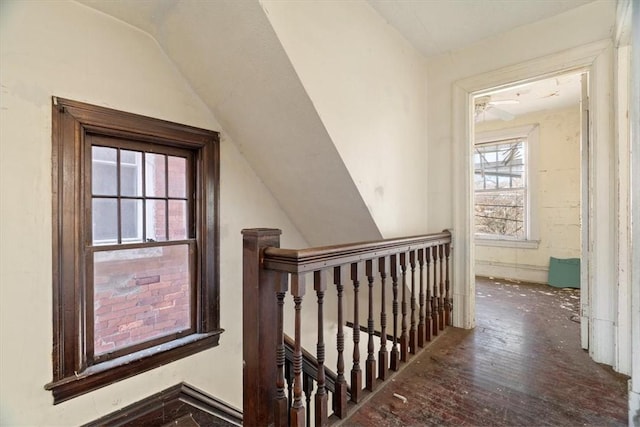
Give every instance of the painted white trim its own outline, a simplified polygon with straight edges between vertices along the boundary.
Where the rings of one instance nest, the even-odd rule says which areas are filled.
[[[513,263],[479,260],[475,260],[475,264],[476,274],[482,276],[509,279],[514,279],[526,282],[544,284],[548,284],[548,267],[529,264]]]
[[[472,97],[497,89],[568,72],[590,71],[590,92],[593,108],[593,120],[590,127],[593,155],[593,168],[589,172],[589,181],[595,186],[590,190],[595,193],[589,220],[592,232],[585,237],[593,251],[582,255],[581,265],[590,272],[588,282],[582,284],[583,288],[592,286],[597,290],[590,301],[596,297],[601,300],[590,312],[590,317],[598,326],[591,331],[594,344],[590,349],[591,356],[598,362],[614,364],[613,322],[611,308],[614,297],[611,293],[614,264],[610,258],[612,253],[603,253],[614,246],[614,235],[610,229],[612,201],[607,199],[606,195],[611,195],[612,174],[610,149],[612,145],[611,100],[611,88],[612,49],[610,40],[603,40],[468,78],[454,83],[452,90],[452,135],[454,226],[457,237],[454,265],[454,301],[460,309],[455,312],[454,321],[456,326],[472,327],[475,313],[474,294],[474,241],[471,211],[473,192],[470,155],[470,134],[473,124]]]
[[[631,228],[630,213],[631,209],[630,172],[631,168],[630,159],[631,146],[630,139],[629,112],[630,70],[631,50],[630,46],[621,46],[617,48],[616,61],[615,91],[616,95],[616,125],[617,137],[615,143],[615,157],[617,170],[615,187],[617,214],[616,212],[617,244],[616,249],[618,288],[616,334],[617,345],[616,350],[616,370],[627,375],[631,375],[631,267]]]
[[[526,204],[526,240],[521,240],[495,239],[476,236],[476,243],[480,242],[484,243],[490,240],[496,240],[504,244],[482,244],[485,246],[495,246],[525,248],[537,248],[539,243],[540,230],[538,194],[538,168],[539,150],[540,144],[539,140],[540,128],[538,123],[490,131],[478,132],[474,134],[474,144],[496,141],[503,139],[514,139],[519,137],[526,138],[525,153],[525,172],[526,186],[525,190]]]
[[[640,4],[639,0],[633,0],[626,8],[634,25],[629,24],[631,35],[630,39],[631,51],[631,64],[629,74],[631,78],[630,91],[630,97],[629,125],[631,138],[630,179],[631,203],[630,217],[631,229],[631,248],[630,252],[631,268],[631,329],[630,333],[631,341],[631,364],[632,370],[630,383],[629,402],[629,426],[640,426],[640,197],[636,197],[640,188],[640,23]]]
[[[540,240],[518,240],[496,239],[486,239],[475,237],[475,244],[479,246],[492,247],[518,248],[523,249],[538,249],[539,247]]]

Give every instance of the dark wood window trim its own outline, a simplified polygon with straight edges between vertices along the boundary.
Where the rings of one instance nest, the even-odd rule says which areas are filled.
[[[157,367],[217,345],[221,332],[219,318],[219,140],[217,132],[192,127],[59,98],[53,98],[52,113],[53,263],[53,380],[44,387],[51,390],[56,404],[147,370]],[[87,173],[85,163],[85,139],[89,135],[112,137],[193,150],[196,172],[195,195],[195,236],[198,247],[195,272],[196,276],[196,313],[195,332],[184,337],[89,366],[87,362],[87,336],[86,325],[87,307],[85,275],[85,200],[83,194]]]
[[[226,403],[186,383],[181,383],[139,401],[128,406],[84,425],[84,427],[127,426],[153,426],[174,424],[185,417],[190,417],[193,421],[190,425],[224,426],[229,425],[241,426],[243,419],[242,412]]]

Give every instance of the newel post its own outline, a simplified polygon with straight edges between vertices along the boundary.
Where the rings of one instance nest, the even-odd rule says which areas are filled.
[[[243,236],[243,424],[250,426],[265,426],[274,424],[274,401],[276,397],[276,381],[277,377],[276,360],[276,348],[278,344],[277,328],[278,324],[276,291],[281,290],[283,274],[263,269],[263,250],[268,247],[280,247],[281,229],[246,229],[241,232]]]

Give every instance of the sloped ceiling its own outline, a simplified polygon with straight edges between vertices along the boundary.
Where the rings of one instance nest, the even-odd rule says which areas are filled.
[[[152,35],[218,120],[224,131],[237,145],[309,243],[314,246],[334,243],[375,239],[382,237],[372,215],[301,82],[258,0],[224,0],[206,1],[184,0],[78,0],[79,2],[130,24]],[[518,26],[551,16],[586,3],[591,0],[525,1],[501,0],[436,0],[424,1],[366,0],[370,5],[427,57],[470,45]],[[247,224],[247,227],[266,226],[270,224]]]
[[[153,36],[201,98],[213,112],[223,129],[234,141],[309,243],[314,246],[337,243],[379,239],[381,235],[359,192],[289,61],[258,1],[227,1],[223,0],[200,2],[184,0],[120,1],[80,0],[84,4],[135,26]],[[247,227],[268,226],[270,224],[247,224]]]

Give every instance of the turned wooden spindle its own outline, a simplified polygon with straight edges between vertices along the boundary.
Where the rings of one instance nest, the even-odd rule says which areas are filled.
[[[390,369],[396,371],[399,369],[400,356],[398,348],[398,270],[397,266],[398,262],[398,258],[396,254],[390,256],[390,266],[392,282],[393,302],[392,308],[393,316],[393,341],[391,353]]]
[[[351,372],[351,381],[350,385],[351,389],[351,401],[358,403],[360,398],[362,386],[362,371],[360,367],[360,352],[359,348],[360,336],[359,313],[359,263],[351,263],[351,278],[354,290],[353,337],[353,366]]]
[[[447,326],[452,326],[452,299],[450,293],[450,272],[449,263],[451,247],[450,243],[445,243],[445,255],[446,259],[445,272],[445,292],[446,290],[445,299],[445,322]]]
[[[417,350],[417,339],[416,316],[416,281],[415,277],[416,257],[415,251],[409,251],[409,262],[411,270],[411,290],[410,301],[411,311],[410,318],[409,341],[409,352],[412,354],[416,354]]]
[[[419,266],[419,309],[418,338],[418,347],[424,347],[425,343],[426,336],[425,331],[425,321],[424,300],[425,296],[424,291],[424,249],[419,249],[417,253],[418,262]]]
[[[433,336],[437,336],[439,331],[438,320],[438,277],[437,273],[438,259],[438,254],[437,247],[432,247],[433,267],[433,284],[432,307],[432,332]]]
[[[290,426],[301,427],[305,427],[305,408],[302,399],[303,384],[302,383],[302,370],[301,327],[301,309],[303,297],[305,293],[305,276],[298,274],[291,274],[291,293],[293,296],[295,312],[294,323],[294,339],[295,341],[293,353],[293,373],[294,377],[293,392],[293,401],[290,411]]]
[[[408,362],[408,352],[409,346],[407,328],[407,305],[406,290],[407,286],[406,279],[407,262],[406,257],[406,253],[400,253],[400,265],[402,277],[401,287],[402,291],[401,311],[402,317],[401,325],[400,348],[400,358],[402,362]]]
[[[432,286],[432,282],[430,273],[431,257],[431,248],[427,247],[424,251],[425,252],[426,274],[427,283],[426,284],[426,292],[425,315],[425,336],[428,341],[431,341],[432,337],[433,320],[432,317],[432,294],[431,290]]]
[[[344,359],[344,328],[343,305],[343,292],[344,288],[342,284],[342,280],[343,272],[341,267],[334,267],[334,283],[337,287],[338,307],[338,314],[337,349],[338,354],[337,365],[337,377],[335,385],[335,392],[333,398],[334,413],[341,419],[346,417],[347,413],[347,384],[344,375],[345,364]]]
[[[444,280],[444,245],[438,245],[439,259],[439,279],[440,277],[439,286],[439,298],[438,302],[439,324],[439,329],[444,331],[445,325],[444,307],[445,303]]]
[[[326,426],[328,421],[328,411],[326,383],[324,362],[325,358],[324,328],[323,311],[324,297],[327,286],[326,270],[314,271],[314,286],[317,296],[318,315],[317,326],[317,345],[316,354],[318,363],[317,372],[317,388],[315,396],[315,406],[314,410],[315,416],[315,426]]]
[[[386,305],[385,294],[387,271],[387,261],[386,257],[381,257],[378,261],[380,277],[381,277],[381,339],[380,349],[378,355],[378,376],[381,380],[385,380],[387,378],[388,370],[388,353],[386,345],[387,341],[386,325],[387,325]]]
[[[276,348],[276,363],[277,367],[276,386],[276,392],[274,414],[274,420],[275,426],[286,426],[288,423],[288,401],[285,391],[285,354],[283,321],[284,315],[284,300],[286,293],[286,289],[277,293],[277,332],[278,342]]]
[[[305,404],[306,412],[306,426],[309,427],[311,426],[311,399],[313,392],[314,386],[314,382],[313,377],[306,373],[303,373],[303,389],[305,397],[306,405]]]
[[[367,349],[368,351],[367,359],[365,365],[365,386],[367,390],[372,391],[374,390],[376,374],[376,362],[374,354],[374,331],[373,308],[373,287],[374,281],[373,264],[373,260],[366,260],[365,265],[366,275],[368,282],[369,291],[368,296],[368,319],[367,323],[368,341]]]

